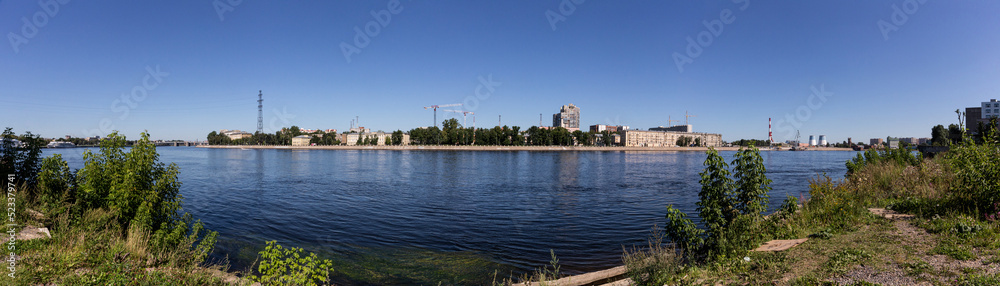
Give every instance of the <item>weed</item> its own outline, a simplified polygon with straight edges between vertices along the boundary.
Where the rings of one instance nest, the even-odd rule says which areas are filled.
[[[829,272],[842,274],[847,271],[849,267],[860,263],[872,257],[871,253],[864,250],[852,248],[846,248],[837,251],[831,255],[825,266],[825,267]]]
[[[905,263],[899,264],[906,274],[910,276],[918,276],[924,273],[929,272],[932,268],[929,263],[922,261],[914,263]]]
[[[945,255],[952,258],[956,260],[969,260],[975,258],[975,255],[970,251],[969,247],[963,245],[959,245],[954,242],[950,240],[944,240],[940,242],[935,248],[931,250],[929,254],[936,254]]]

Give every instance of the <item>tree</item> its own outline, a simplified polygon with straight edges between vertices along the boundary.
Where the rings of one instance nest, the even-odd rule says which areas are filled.
[[[932,139],[931,141],[934,146],[944,146],[948,145],[949,139],[949,131],[944,126],[939,124],[933,127],[931,131],[932,131]]]
[[[690,137],[686,136],[681,136],[675,141],[676,145],[684,147],[687,146],[691,145],[691,144],[693,141],[694,140]]]
[[[401,130],[397,130],[392,133],[391,138],[391,144],[394,145],[401,145],[403,142],[403,133]]]
[[[23,184],[27,186],[29,191],[36,185],[37,179],[37,174],[40,168],[40,161],[41,147],[44,142],[39,136],[28,132],[21,136],[19,140],[21,144],[15,144],[16,137],[12,130],[14,129],[7,127],[0,136],[0,169],[0,175],[6,178],[8,174],[14,174],[17,179]],[[28,197],[33,197],[30,192]]]
[[[948,127],[949,139],[950,139],[952,144],[957,144],[961,142],[963,137],[964,133],[960,125],[952,124],[951,123]]]

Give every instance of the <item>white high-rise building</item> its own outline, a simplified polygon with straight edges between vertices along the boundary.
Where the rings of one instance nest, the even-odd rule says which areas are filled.
[[[992,99],[988,102],[982,102],[981,109],[982,110],[981,115],[981,119],[987,119],[993,117],[1000,117],[1000,103],[996,99]]]

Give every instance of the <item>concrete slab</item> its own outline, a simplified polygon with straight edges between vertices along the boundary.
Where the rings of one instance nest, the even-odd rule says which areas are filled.
[[[600,285],[601,286],[630,286],[634,285],[631,279],[629,278],[625,278],[627,279],[624,279],[613,282]]]
[[[902,219],[911,219],[915,217],[914,215],[906,214],[902,214],[892,210],[888,210],[883,208],[869,208],[868,210],[874,214],[891,220]]]
[[[766,251],[783,251],[791,248],[807,241],[807,237],[802,239],[784,240],[775,240],[769,241],[765,243],[759,247],[753,250],[761,252]]]
[[[538,286],[542,285],[551,286],[575,286],[588,285],[598,281],[612,278],[625,274],[626,270],[625,266],[620,266],[614,268],[567,277],[552,281],[547,281],[543,283],[536,282],[513,284],[520,286]]]

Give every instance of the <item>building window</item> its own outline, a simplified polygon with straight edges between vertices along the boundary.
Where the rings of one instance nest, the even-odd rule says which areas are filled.
[[[990,113],[990,110],[988,109],[986,109],[986,113]]]

